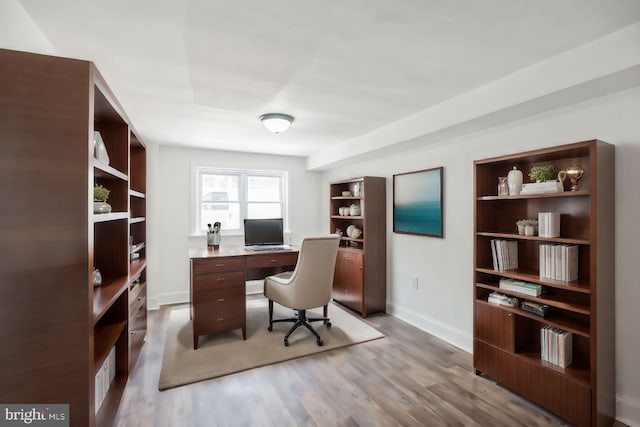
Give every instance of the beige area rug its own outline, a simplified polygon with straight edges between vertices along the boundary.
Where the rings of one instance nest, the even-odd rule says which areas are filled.
[[[193,349],[192,327],[188,307],[173,309],[170,314],[165,346],[159,382],[159,389],[163,390],[254,368],[322,352],[385,337],[384,335],[364,322],[334,304],[330,304],[329,311],[332,327],[328,328],[320,322],[314,322],[313,326],[323,338],[324,344],[321,348],[316,345],[315,337],[304,327],[299,327],[289,338],[290,347],[284,347],[283,337],[293,324],[288,322],[274,323],[273,332],[267,332],[268,320],[267,300],[261,297],[247,298],[247,341],[243,340],[240,330],[223,333],[201,336],[198,350]],[[294,311],[274,304],[274,319],[292,317]],[[322,308],[307,311],[308,317],[322,317]]]

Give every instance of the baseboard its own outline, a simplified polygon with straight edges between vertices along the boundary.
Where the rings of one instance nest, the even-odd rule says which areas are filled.
[[[472,353],[473,345],[473,337],[462,331],[451,327],[436,320],[410,310],[397,307],[390,303],[387,303],[387,312],[392,315],[451,344],[469,353]]]
[[[629,426],[640,426],[640,402],[632,399],[628,397],[618,396],[616,398],[616,420]]]

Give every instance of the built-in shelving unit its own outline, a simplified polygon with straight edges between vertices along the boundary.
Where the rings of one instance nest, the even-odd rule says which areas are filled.
[[[489,377],[578,426],[611,425],[615,416],[614,326],[614,146],[594,140],[483,160],[475,161],[474,228],[474,365],[476,372]],[[577,191],[570,191],[568,181],[563,192],[526,195],[497,196],[498,176],[505,176],[514,166],[526,173],[535,165],[551,165],[558,171],[579,164],[585,171]],[[540,277],[540,245],[575,245],[578,249],[578,279],[570,282]],[[547,326],[558,328],[572,334],[572,362],[566,367],[551,363],[541,356],[543,342],[540,331]],[[560,212],[560,237],[525,236],[517,234],[515,224],[518,219],[537,218],[539,212]],[[518,268],[502,271],[494,268],[491,242],[494,238],[517,242]],[[543,293],[536,297],[500,287],[500,279],[512,279],[542,286]],[[518,305],[511,307],[488,302],[489,295],[495,292],[518,299]],[[523,310],[520,305],[523,301],[543,304],[549,307],[545,317]]]
[[[330,184],[330,233],[342,233],[336,264],[333,289],[333,299],[366,317],[368,314],[386,311],[386,179],[382,177],[361,177]],[[351,237],[346,233],[350,226],[356,227],[362,233],[356,237]],[[340,208],[349,210],[348,214],[340,215]],[[352,213],[349,209],[352,204],[356,206]],[[351,195],[342,195],[347,191]]]
[[[0,157],[11,161],[12,168],[0,168],[0,191],[7,202],[9,214],[0,216],[0,230],[14,230],[11,245],[2,245],[1,254],[9,267],[0,269],[0,321],[9,327],[1,328],[0,337],[9,349],[2,354],[3,366],[11,368],[11,377],[0,377],[0,401],[20,403],[68,403],[70,407],[70,425],[110,426],[115,418],[128,377],[142,345],[146,328],[146,156],[144,144],[135,136],[129,120],[94,65],[90,62],[0,49],[0,119],[12,126],[4,126]],[[100,406],[96,408],[96,374],[115,347],[115,376]],[[99,183],[110,190],[108,202],[113,209],[107,214],[93,214],[93,187]],[[100,132],[109,156],[108,163],[94,159],[94,131]],[[101,272],[101,286],[93,287],[94,268]],[[136,259],[132,261],[129,235],[134,238]]]

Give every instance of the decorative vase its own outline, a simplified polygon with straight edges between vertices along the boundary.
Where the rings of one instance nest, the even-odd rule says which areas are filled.
[[[110,159],[107,151],[106,146],[99,132],[95,131],[94,134],[94,157],[100,162],[106,165],[109,165]]]
[[[105,202],[102,202],[94,201],[94,209],[93,207],[94,214],[101,214],[110,213],[112,209],[111,205]]]
[[[509,194],[509,189],[507,181],[507,177],[498,177],[498,196],[508,196]]]
[[[356,204],[352,204],[349,209],[349,212],[351,216],[358,216],[361,214],[361,210],[360,206]]]
[[[508,174],[507,180],[508,182],[509,195],[519,195],[522,190],[523,180],[523,173],[514,166],[512,170]]]
[[[518,234],[520,235],[524,235],[525,233],[525,226],[523,225],[517,225]]]
[[[525,225],[524,234],[527,236],[534,236],[535,234],[535,227],[532,225],[527,225],[526,227]]]

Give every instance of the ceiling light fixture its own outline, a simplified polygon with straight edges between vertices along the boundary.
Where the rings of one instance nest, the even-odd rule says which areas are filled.
[[[276,113],[268,113],[260,116],[260,120],[261,120],[265,128],[271,132],[278,134],[286,131],[294,120],[294,117],[286,114]]]

